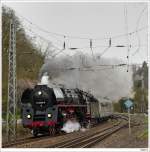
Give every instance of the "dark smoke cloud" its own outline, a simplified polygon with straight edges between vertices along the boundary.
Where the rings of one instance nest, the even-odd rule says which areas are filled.
[[[110,67],[106,66],[98,67],[95,65],[110,64],[119,64],[123,63],[122,61],[115,59],[110,59],[100,58],[96,57],[96,61],[92,58],[79,52],[75,54],[72,58],[64,57],[60,57],[55,59],[51,59],[47,60],[45,64],[43,66],[40,71],[39,77],[40,77],[44,74],[42,73],[48,72],[48,73],[50,77],[50,82],[52,82],[58,84],[62,84],[70,88],[75,88],[77,87],[86,91],[89,91],[94,94],[97,98],[101,99],[101,97],[106,97],[106,96],[112,100],[117,100],[122,97],[127,96],[131,94],[132,88],[132,69],[129,69],[129,72],[127,72],[127,68],[126,66],[122,67],[114,67],[114,69],[110,69]],[[80,71],[79,69],[72,69],[75,67],[80,67]],[[87,67],[92,67],[90,68],[85,68]]]

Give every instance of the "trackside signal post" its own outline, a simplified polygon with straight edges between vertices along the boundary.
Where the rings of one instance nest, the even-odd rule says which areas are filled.
[[[130,112],[130,108],[128,108],[128,118],[129,130],[129,135],[131,135],[131,123]]]
[[[133,108],[133,102],[129,99],[124,102],[124,103],[128,111],[128,119],[129,131],[129,135],[131,135],[131,123],[130,110],[132,106]]]
[[[7,138],[8,142],[11,138],[11,140],[15,140],[16,138],[16,27],[15,22],[16,21],[12,20],[10,22],[10,28],[9,51],[8,59],[9,63],[8,78],[8,93],[7,110],[7,122],[6,131]]]

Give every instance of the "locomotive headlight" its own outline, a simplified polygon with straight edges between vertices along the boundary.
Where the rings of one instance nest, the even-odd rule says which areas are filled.
[[[28,113],[27,118],[30,119],[31,117],[30,113],[29,115]]]
[[[49,119],[50,118],[52,117],[52,114],[49,114],[47,115]]]
[[[38,95],[41,95],[43,93],[40,91],[39,90]]]

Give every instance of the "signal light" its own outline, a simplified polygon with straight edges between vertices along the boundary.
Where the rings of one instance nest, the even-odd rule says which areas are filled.
[[[49,114],[47,115],[49,119],[50,118],[52,117],[52,114]]]
[[[28,113],[27,118],[30,119],[31,117],[30,113],[29,115]]]

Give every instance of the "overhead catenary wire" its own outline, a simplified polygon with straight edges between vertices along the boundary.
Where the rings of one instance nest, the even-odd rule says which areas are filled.
[[[61,34],[53,32],[48,31],[44,29],[32,22],[28,19],[21,15],[18,15],[23,19],[29,23],[31,25],[35,27],[41,31],[48,34],[53,37],[53,36],[60,37],[64,39],[64,43],[63,40],[61,41],[63,44],[63,49],[58,47],[57,46],[55,50],[54,51],[60,50],[51,57],[55,57],[61,53],[65,53],[66,55],[66,51],[64,51],[68,49],[73,50],[77,50],[87,48],[87,49],[91,49],[93,58],[94,58],[93,49],[104,47],[109,47],[105,49],[101,54],[102,55],[106,53],[109,49],[110,47],[104,45],[94,46],[93,45],[93,41],[96,40],[106,40],[110,42],[110,40],[119,38],[126,36],[130,36],[136,34],[138,32],[139,34],[139,32],[144,30],[148,28],[148,26],[143,27],[138,29],[138,26],[135,31],[129,32],[127,31],[126,33],[122,34],[115,35],[110,37],[93,38],[83,37],[76,37],[64,34]],[[66,38],[69,39],[87,39],[89,41],[90,39],[90,48],[89,46],[87,47],[74,47],[66,48]],[[125,47],[129,48],[129,46],[133,48],[133,47],[137,47],[138,46],[134,46],[130,44],[131,45],[127,44],[129,45],[124,45],[120,44],[122,45],[111,45],[111,47],[120,48]],[[47,42],[51,40],[48,40],[44,38]],[[38,36],[41,38],[41,37],[39,34]],[[91,45],[91,41],[92,43],[92,48]]]
[[[107,73],[106,70],[102,70],[103,74],[105,74],[105,77],[112,85],[117,87],[122,90],[121,86],[115,81],[110,78],[109,75],[111,75]],[[111,90],[114,91],[114,89]]]
[[[68,55],[64,49],[65,48],[58,48],[56,45],[52,45],[54,44],[49,40],[42,36],[38,34],[32,30],[28,28],[25,28],[35,36],[33,36],[34,38],[38,37],[44,41],[46,41],[48,44],[48,46],[50,42],[52,46],[50,47],[54,48],[52,56],[50,53],[49,56],[49,57],[56,58],[56,56],[57,56],[62,53],[69,57],[70,57],[72,56]],[[114,47],[118,48],[123,47],[129,47],[125,45],[114,45],[112,46],[111,37],[109,40],[109,46]],[[105,51],[100,55],[102,55],[107,51],[108,47],[108,46],[100,45],[96,46],[92,46],[92,48],[100,48],[107,47]],[[67,49],[75,50],[86,49],[84,48],[89,49],[89,47],[83,47],[81,48],[69,48]],[[134,48],[132,47],[138,47],[135,45],[134,46],[130,46],[130,47]],[[147,48],[147,45],[144,45],[140,47],[144,47],[146,46]],[[64,42],[65,44],[65,41]]]
[[[22,19],[26,20],[26,21],[40,30],[46,33],[47,33],[58,36],[65,37],[63,36],[70,38],[84,39],[90,40],[88,39],[97,40],[101,40],[110,39],[110,37],[106,37],[96,38],[90,38],[86,37],[86,39],[85,37],[81,38],[83,37],[70,36],[65,34],[61,34],[53,32],[48,31],[42,28],[36,24],[30,21],[30,20],[23,16],[19,13],[17,11],[17,13]],[[136,30],[128,33],[120,34],[113,36],[111,36],[112,39],[119,38],[127,35],[131,35],[146,29],[148,28],[148,26],[144,26],[144,27],[137,29],[136,27]]]
[[[23,19],[29,23],[33,26],[40,30],[41,31],[43,31],[45,33],[57,36],[64,38],[64,36],[71,39],[79,39],[90,40],[88,39],[97,40],[103,40],[110,39],[110,37],[106,37],[94,38],[85,37],[73,36],[65,34],[55,33],[56,32],[51,32],[42,28],[36,24],[32,22],[28,19],[19,13],[17,12],[18,15]],[[131,35],[146,29],[149,27],[147,26],[141,28],[139,29],[135,29],[137,30],[128,33],[120,34],[112,36],[111,35],[111,39],[114,39],[126,36],[127,35]]]
[[[71,57],[63,51],[65,50],[66,47],[66,45],[65,45],[65,41],[64,42],[63,48],[59,48],[57,46],[53,45],[53,43],[51,41],[36,33],[30,29],[26,29],[29,30],[29,32],[31,32],[33,35],[36,35],[34,37],[36,36],[38,37],[44,41],[46,41],[48,44],[51,43],[52,47],[56,50],[53,50],[53,53],[55,53],[54,55],[48,55],[51,56],[52,58],[55,58],[57,55],[61,53],[65,53],[67,56]],[[57,53],[56,51],[58,51]],[[55,53],[56,52],[56,53]]]
[[[44,40],[48,42],[48,43],[52,41],[48,39],[43,37],[44,36],[42,36],[38,34],[34,31],[28,28],[25,29],[32,33],[38,37],[39,37]],[[123,44],[113,45],[111,43],[112,41],[112,37],[108,39],[110,40],[108,40],[109,42],[109,46],[111,44],[111,47],[117,47],[115,48],[124,47],[128,47],[128,45],[121,45]],[[88,45],[87,46],[81,47],[69,47],[68,49],[74,50],[81,49],[91,49]],[[92,44],[92,49],[99,48],[108,47],[108,44],[107,46],[105,45],[101,45],[93,46]],[[138,45],[131,45],[130,43],[130,47],[134,48],[132,47],[138,47]],[[65,43],[66,36],[64,36],[64,40],[63,45],[67,45]],[[141,47],[147,47],[147,45],[141,45]],[[126,33],[125,36],[127,35]],[[64,46],[63,47],[64,49]]]
[[[136,30],[137,32],[136,33],[138,40],[138,47],[134,53],[131,55],[134,56],[140,51],[141,43],[140,37],[139,34],[139,30],[138,32],[137,28],[138,30],[139,24],[143,14],[145,11],[147,7],[148,6],[145,6],[140,13],[138,18],[137,21],[136,26]]]
[[[126,67],[127,65],[126,63],[123,63],[119,64],[105,64],[93,66],[78,67],[61,68],[58,70],[71,71],[78,69],[80,71],[90,71],[103,70],[114,69],[122,67]],[[132,66],[130,67],[135,66],[141,66],[144,64],[131,64],[128,66]],[[102,67],[104,68],[99,68]]]
[[[51,42],[49,39],[45,38],[42,36],[38,34],[34,31],[28,28],[25,29],[29,31],[32,33],[38,37],[39,37],[48,42]],[[109,38],[109,46],[114,47],[128,47],[128,45],[119,45],[121,44],[115,45],[111,45],[112,41],[112,38]],[[91,48],[89,46],[85,46],[83,47],[77,47],[79,48],[73,47],[68,48],[74,50],[76,49],[89,48]],[[93,46],[92,44],[92,48],[109,47],[105,45],[103,45]],[[139,45],[132,45],[129,47],[136,47]],[[143,47],[147,47],[146,43],[145,45],[140,45]],[[66,38],[64,35],[64,40]],[[65,41],[64,42],[65,44]]]
[[[113,80],[111,79],[113,78],[108,77],[111,75],[107,73],[109,71],[107,70],[102,70],[103,74],[105,74],[105,78],[113,85],[114,85],[120,89],[122,90],[122,87],[118,84],[118,80],[117,82]],[[125,67],[126,64],[120,64],[124,66],[118,66],[121,67]],[[128,66],[132,66],[134,65],[130,65]],[[114,91],[114,90],[115,89],[111,90]],[[139,64],[138,63],[138,65],[139,65]]]
[[[64,44],[63,48],[59,48],[55,45],[53,45],[52,41],[49,40],[42,36],[38,34],[32,30],[28,28],[25,29],[27,30],[33,34],[35,39],[36,37],[36,36],[43,40],[44,42],[45,40],[48,44],[51,43],[55,49],[53,51],[54,54],[53,55],[49,54],[49,57],[55,58],[57,56],[61,53],[65,54],[69,57],[71,56],[69,55],[68,55],[64,49],[65,47],[66,49],[66,38],[64,35]],[[101,56],[108,51],[109,48],[112,47],[119,48],[128,47],[129,45],[119,45],[121,44],[116,45],[112,45],[112,42],[110,37],[108,42],[109,44],[109,46],[102,45],[94,46],[92,44],[92,49],[107,47],[101,54]],[[87,47],[77,47],[79,48],[75,47],[67,48],[69,51],[69,49],[72,50],[89,49],[90,49],[88,45]],[[130,46],[130,48],[137,47],[135,44],[134,46],[130,44]],[[143,46],[141,44],[141,48],[142,47],[147,47],[147,45],[143,45]]]
[[[50,40],[51,38],[53,38],[61,43],[63,42],[63,41],[55,37],[50,35],[50,38],[50,39],[49,38],[46,38],[40,35],[39,33],[32,30],[31,27],[26,27],[28,26],[24,25],[26,31],[30,32],[37,37],[39,37],[45,41],[49,42],[48,43],[53,41],[54,40]],[[30,37],[31,37],[31,36],[30,35]]]
[[[112,43],[111,38],[109,40],[109,46],[108,44],[107,48],[105,48],[103,52],[100,54],[99,58],[103,57],[101,56],[104,55],[104,53],[106,53],[109,49],[110,48]]]

